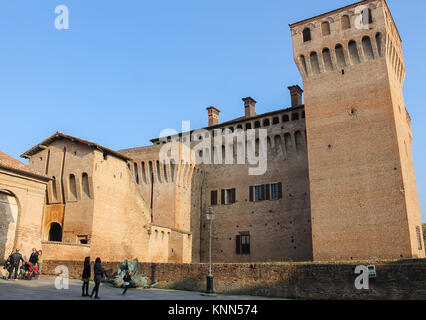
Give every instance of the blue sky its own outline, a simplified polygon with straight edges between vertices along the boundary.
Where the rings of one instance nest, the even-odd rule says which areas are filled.
[[[146,145],[165,128],[180,129],[182,120],[191,120],[192,128],[204,127],[207,123],[207,106],[213,105],[222,110],[221,120],[228,120],[243,115],[242,97],[251,96],[258,101],[257,112],[262,113],[290,106],[290,101],[287,86],[303,83],[293,61],[289,24],[355,2],[344,0],[313,1],[261,0],[152,0],[102,1],[98,0],[10,1],[0,2],[0,136],[0,150],[16,157],[55,132],[59,131],[93,141],[114,149],[119,149]],[[388,2],[402,37],[407,73],[404,91],[406,106],[413,120],[415,168],[423,221],[426,221],[426,152],[421,143],[426,137],[426,112],[422,99],[425,86],[423,80],[426,73],[424,29],[420,24],[424,19],[426,2],[422,0],[403,1],[389,0]],[[71,29],[58,31],[54,27],[55,7],[62,4],[69,6]]]

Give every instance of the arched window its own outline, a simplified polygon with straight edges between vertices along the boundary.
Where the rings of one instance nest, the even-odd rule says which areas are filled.
[[[330,35],[331,31],[330,33],[330,26],[329,22],[325,21],[326,22],[322,22],[321,26],[322,34],[323,36]]]
[[[304,55],[301,55],[300,58],[300,62],[302,66],[303,70],[307,77],[308,75],[309,77],[309,73],[307,67],[306,60]]]
[[[279,117],[274,117],[273,120],[273,122],[271,123],[275,124],[279,124]]]
[[[246,126],[246,130],[251,129],[252,128],[251,123],[247,123]]]
[[[282,145],[281,136],[279,135],[277,135],[274,137],[275,149],[276,154],[280,154],[282,151]]]
[[[318,56],[316,52],[312,52],[310,55],[311,66],[312,70],[315,74],[320,74],[320,68],[318,58]]]
[[[174,182],[175,176],[175,162],[172,158],[170,161],[170,163],[171,177],[171,181]]]
[[[331,56],[330,50],[328,48],[324,48],[322,52],[323,56],[324,64],[326,70],[329,71],[333,71],[334,69]]]
[[[60,224],[58,223],[51,223],[50,225],[48,241],[57,242],[61,242],[62,240],[62,228]]]
[[[58,195],[57,194],[57,183],[55,175],[54,177],[53,175],[51,183],[52,187],[52,194],[54,199],[52,200],[57,200]]]
[[[348,15],[344,15],[343,17],[342,15],[341,22],[342,30],[350,29],[351,28],[351,24],[350,19]]]
[[[259,121],[256,121],[254,125],[254,128],[260,128],[261,126]]]
[[[263,126],[269,126],[270,124],[270,120],[269,119],[265,119],[263,122]]]
[[[303,31],[303,42],[306,42],[311,40],[311,30],[309,28],[305,28]]]
[[[154,178],[153,180],[154,175],[153,172],[153,168],[152,161],[149,161],[149,178],[152,184],[153,182]]]
[[[289,122],[290,120],[289,119],[289,115],[285,114],[287,115],[283,115],[283,117],[282,121],[285,122]]]
[[[145,162],[142,162],[142,177],[143,181],[146,185],[147,182],[146,171],[145,165]]]
[[[303,139],[302,135],[300,131],[296,131],[295,133],[296,149],[298,151],[300,151],[302,149]]]
[[[87,173],[83,173],[82,176],[82,185],[83,193],[89,198],[90,198],[90,194],[89,183],[88,175]]]
[[[373,23],[373,21],[371,9],[367,8],[362,11],[362,21],[364,25],[367,25]]]
[[[299,113],[293,113],[292,116],[292,121],[299,120]]]
[[[284,136],[285,146],[286,152],[289,152],[291,150],[292,146],[291,136],[290,133],[286,133]]]
[[[260,141],[261,140],[257,139],[255,141],[255,155],[258,156],[259,156],[260,150]]]
[[[160,165],[159,161],[157,159],[156,164],[157,174],[158,180],[161,184],[162,181],[161,174]]]
[[[356,42],[353,40],[352,39],[349,43],[349,51],[351,60],[353,64],[358,64],[360,63],[360,59]]]
[[[137,163],[134,163],[134,169],[135,181],[138,185],[139,183],[139,176]]]
[[[344,52],[343,46],[341,44],[337,44],[335,48],[337,60],[339,67],[344,67],[346,66],[346,62]]]
[[[163,163],[164,177],[166,183],[168,183],[168,181],[167,168],[166,163]]]
[[[383,40],[382,33],[378,32],[376,35],[376,41],[379,55],[381,56],[379,57],[383,57],[384,56],[383,47],[383,42],[382,44]]]
[[[372,46],[370,38],[368,36],[364,36],[362,40],[362,44],[365,58],[368,60],[372,60],[374,59],[374,55]]]
[[[77,189],[75,176],[74,174],[70,174],[69,179],[69,186],[72,199],[77,199]]]

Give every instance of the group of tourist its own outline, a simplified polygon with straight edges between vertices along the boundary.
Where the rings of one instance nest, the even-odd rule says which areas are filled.
[[[95,299],[100,299],[99,294],[99,290],[100,284],[103,278],[108,276],[101,264],[101,260],[98,256],[95,261],[94,268],[94,279],[95,285],[90,295],[88,294],[89,288],[89,284],[91,276],[90,257],[86,257],[84,261],[84,266],[82,276],[83,283],[82,290],[82,297],[88,297],[92,298],[95,293]]]
[[[18,248],[8,257],[6,262],[9,266],[8,265],[9,273],[8,280],[11,280],[13,272],[14,274],[14,280],[18,280],[18,272],[21,262],[23,264],[27,262],[24,258],[20,252]],[[43,255],[42,250],[38,250],[35,248],[33,248],[28,262],[30,263],[32,267],[36,270],[36,274],[39,275],[41,274],[43,263]]]
[[[83,283],[82,288],[82,296],[91,298],[95,295],[94,299],[100,299],[99,294],[99,289],[101,281],[106,277],[107,277],[107,273],[101,264],[101,260],[98,256],[95,261],[94,268],[94,279],[95,285],[90,295],[89,294],[89,284],[91,276],[90,257],[86,257],[84,261],[84,265],[82,275],[82,279]],[[124,289],[122,294],[125,295],[127,291],[130,286],[131,277],[131,273],[127,270],[123,278],[123,285]]]

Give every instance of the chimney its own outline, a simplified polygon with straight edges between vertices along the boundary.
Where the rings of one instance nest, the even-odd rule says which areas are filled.
[[[209,127],[214,125],[218,124],[219,120],[219,118],[220,110],[213,106],[211,106],[205,109],[209,110],[208,111],[208,125]]]
[[[291,105],[292,107],[296,107],[302,105],[303,103],[303,90],[297,85],[293,86],[288,87],[289,91],[290,89],[291,101]]]
[[[254,99],[250,97],[248,97],[241,99],[244,101],[245,117],[251,117],[256,115],[255,108],[255,104],[258,102],[254,100]]]

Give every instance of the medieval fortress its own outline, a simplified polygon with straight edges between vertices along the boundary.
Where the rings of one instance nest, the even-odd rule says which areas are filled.
[[[208,126],[202,130],[176,132],[151,140],[151,146],[115,151],[92,142],[57,132],[21,155],[30,161],[28,166],[0,152],[0,260],[18,246],[25,254],[33,247],[43,248],[46,260],[82,260],[85,256],[100,257],[105,261],[121,261],[128,258],[147,262],[172,263],[207,262],[209,230],[205,212],[210,207],[214,212],[212,248],[213,262],[317,261],[416,258],[425,257],[418,199],[411,148],[413,140],[410,117],[405,107],[402,89],[405,73],[401,39],[385,0],[366,0],[290,25],[295,62],[303,78],[303,91],[298,85],[289,87],[292,104],[287,108],[263,114],[256,114],[256,102],[251,96],[243,99],[244,116],[220,123],[218,107],[208,107]]]

